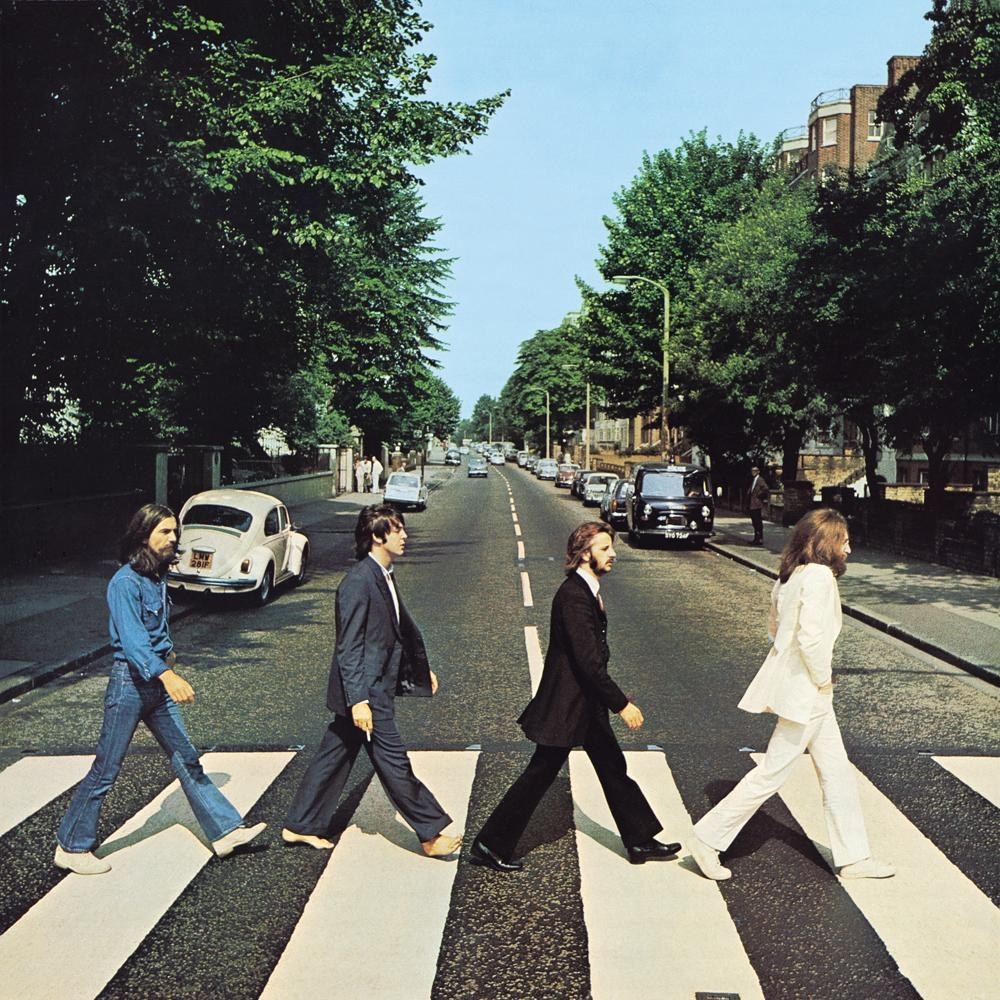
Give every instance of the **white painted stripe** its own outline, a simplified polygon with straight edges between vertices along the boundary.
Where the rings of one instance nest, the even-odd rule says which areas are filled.
[[[521,580],[523,603],[523,607],[533,607],[533,601],[529,577],[527,571],[521,571],[520,575]]]
[[[515,523],[514,528],[515,532],[515,536],[519,538],[522,536],[522,532],[521,528],[519,524]]]
[[[96,997],[212,856],[178,782],[174,782],[105,842],[98,853],[111,861],[112,872],[98,876],[68,875],[0,938],[0,959],[4,996],[46,1000],[72,997],[77,1000]],[[213,753],[202,756],[203,765],[241,814],[245,814],[292,758],[292,752],[273,753]]]
[[[342,836],[261,996],[273,1000],[313,997],[418,1000],[431,995],[458,862],[426,859],[415,834],[395,812],[376,777],[366,791],[352,824]],[[478,752],[425,752],[409,754],[415,771],[441,801],[458,830],[464,829]]]
[[[523,541],[518,541],[517,546],[518,560],[523,561],[525,558],[525,550]]]
[[[689,861],[657,862],[631,866],[590,761],[582,751],[573,751],[569,757],[577,846],[581,872],[581,892],[588,935],[592,996],[597,1000],[689,1000],[699,991],[737,994],[744,1000],[763,997],[760,984],[730,917],[718,885],[695,874]],[[658,818],[664,823],[663,841],[684,840],[692,827],[664,756],[654,752],[627,752],[629,774],[640,784]]]
[[[0,773],[0,835],[10,830],[81,780],[89,769],[94,759],[93,755],[75,755],[71,756],[31,757],[22,758]]]
[[[540,682],[544,664],[544,660],[541,650],[537,626],[525,626],[525,643],[531,684],[532,696],[536,693]]]
[[[512,512],[512,521],[516,526],[519,522],[518,519],[516,512]]]
[[[1000,980],[1000,910],[859,771],[857,775],[864,814],[874,856],[894,864],[897,876],[883,880],[840,880],[843,887],[883,941],[901,971],[924,1000],[951,1000],[955,998],[995,998]],[[802,828],[832,867],[818,781],[810,757],[803,756],[779,794]]]
[[[965,784],[1000,809],[1000,757],[974,757],[970,756],[954,757],[940,757],[934,756],[934,760]]]

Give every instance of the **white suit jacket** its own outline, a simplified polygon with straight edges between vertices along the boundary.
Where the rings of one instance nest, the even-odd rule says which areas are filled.
[[[819,688],[831,681],[833,646],[842,626],[842,614],[837,581],[830,568],[817,562],[795,568],[787,583],[776,582],[772,592],[772,649],[738,704],[741,709],[752,713],[770,712],[797,723],[808,723]]]

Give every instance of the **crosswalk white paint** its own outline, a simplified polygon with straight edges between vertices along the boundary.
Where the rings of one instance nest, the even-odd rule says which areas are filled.
[[[585,753],[576,750],[570,754],[570,772],[583,905],[588,934],[592,997],[596,1000],[690,1000],[699,991],[737,994],[744,1000],[763,997],[761,987],[729,915],[717,883],[699,877],[685,860],[630,866],[597,777]],[[692,822],[684,807],[665,758],[661,753],[631,752],[626,754],[630,775],[639,783],[657,816],[664,824],[663,841],[687,840]]]
[[[883,880],[841,880],[844,888],[883,941],[890,954],[924,1000],[995,1000],[1000,994],[1000,910],[862,774],[858,773],[859,793],[874,856],[895,864],[897,876]],[[804,755],[779,793],[792,815],[832,867],[819,785],[811,759]]]
[[[414,832],[399,819],[376,778],[367,789],[352,824],[342,836],[310,898],[292,936],[261,997],[269,1000],[316,997],[382,1000],[419,1000],[430,996],[457,863],[426,858]],[[478,752],[426,752],[410,755],[416,772],[452,816],[456,830],[464,829]],[[372,949],[374,935],[378,938],[377,951]]]
[[[111,861],[113,871],[99,876],[68,875],[0,938],[0,961],[5,996],[39,1000],[86,1000],[97,996],[214,853],[206,843],[177,780],[127,822],[96,852]],[[269,753],[213,753],[202,756],[202,764],[240,813],[245,814],[295,755],[290,752]]]
[[[0,773],[0,835],[15,827],[83,778],[93,762],[93,756],[72,756],[28,757],[22,758]]]
[[[525,643],[528,662],[532,696],[536,693],[540,682],[544,666],[544,659],[541,649],[537,626],[525,626]]]
[[[961,781],[995,806],[1000,807],[1000,758],[964,756],[946,757],[934,756],[935,762],[950,772]]]

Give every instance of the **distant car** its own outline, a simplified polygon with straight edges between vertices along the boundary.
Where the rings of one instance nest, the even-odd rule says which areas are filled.
[[[418,511],[426,510],[428,493],[427,486],[423,483],[419,473],[399,471],[390,474],[384,489],[383,502],[398,509],[403,510],[412,508]]]
[[[524,468],[527,464],[529,454],[526,450],[522,450],[517,453],[516,460],[519,467]]]
[[[584,506],[598,506],[608,486],[617,481],[619,477],[614,474],[597,472],[588,474],[585,480],[582,500]]]
[[[486,478],[488,475],[488,464],[482,457],[476,456],[471,456],[468,461],[467,472],[467,477],[479,477]]]
[[[283,503],[273,496],[248,490],[220,489],[195,494],[184,503],[179,514],[180,543],[178,560],[168,572],[167,585],[173,590],[200,593],[250,593],[261,606],[271,599],[275,586],[287,580],[300,584],[305,577],[309,555],[308,538],[295,528]]]
[[[541,459],[537,464],[534,471],[536,477],[540,480],[548,480],[555,481],[558,473],[558,463],[553,459]]]
[[[562,463],[557,466],[557,476],[555,482],[556,487],[568,488],[571,486],[575,473],[579,469],[579,465],[575,463]]]
[[[504,465],[505,461],[503,453],[498,451],[492,451],[489,456],[489,463],[495,465]]]
[[[617,530],[621,530],[626,526],[627,518],[627,504],[632,491],[632,485],[627,479],[619,479],[607,487],[600,505],[600,517]]]
[[[539,456],[530,454],[526,457],[525,468],[529,471],[534,472],[538,462],[541,460]]]
[[[470,452],[469,446],[463,445],[458,449],[461,455],[468,455]]]
[[[455,466],[461,465],[462,458],[461,453],[458,449],[448,449],[445,455],[445,459],[444,460],[446,465]]]
[[[571,483],[570,490],[572,496],[582,499],[583,480],[588,475],[595,470],[584,468],[578,468]]]

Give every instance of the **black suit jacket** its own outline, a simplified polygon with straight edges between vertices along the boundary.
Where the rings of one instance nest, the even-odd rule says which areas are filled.
[[[537,743],[550,746],[570,747],[582,744],[591,725],[599,725],[610,730],[608,711],[620,712],[628,703],[628,699],[608,674],[609,648],[607,642],[607,619],[586,582],[574,571],[564,581],[554,597],[551,611],[549,643],[542,676],[537,692],[518,720],[528,738]]]
[[[392,694],[431,695],[430,669],[422,634],[408,613],[398,592],[400,615],[397,623],[392,597],[379,564],[367,555],[355,564],[343,579],[337,591],[335,603],[336,625],[336,644],[328,683],[327,707],[337,714],[347,716],[352,705],[368,699],[374,689]]]

